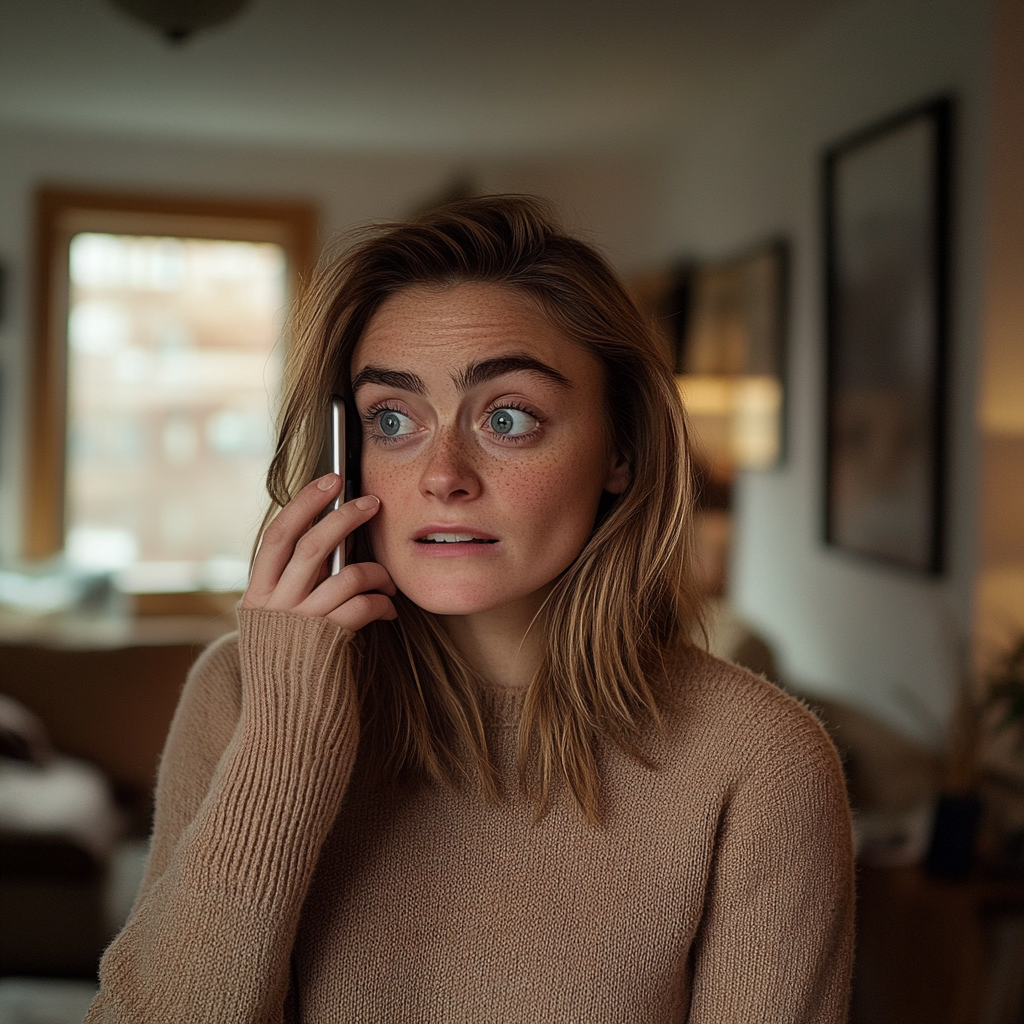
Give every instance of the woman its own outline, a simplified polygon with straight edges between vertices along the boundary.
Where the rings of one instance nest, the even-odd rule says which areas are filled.
[[[689,642],[698,620],[688,552],[691,501],[684,416],[660,345],[600,255],[560,231],[537,200],[492,196],[453,204],[416,222],[378,229],[345,255],[325,263],[301,308],[269,489],[279,513],[266,524],[239,614],[240,631],[207,650],[190,675],[161,763],[151,861],[130,921],[105,955],[91,1021],[558,1021],[825,1022],[844,1020],[851,962],[853,895],[849,819],[839,762],[818,723],[766,681],[712,658]],[[362,422],[361,496],[316,521],[343,487],[336,475],[315,477],[330,395],[341,390]],[[323,567],[333,548],[358,532],[353,563],[331,578]]]

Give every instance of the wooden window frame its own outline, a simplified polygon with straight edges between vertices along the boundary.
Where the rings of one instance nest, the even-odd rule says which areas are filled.
[[[100,191],[45,185],[36,189],[34,274],[28,458],[22,550],[27,560],[50,558],[64,549],[67,412],[67,331],[70,240],[77,234],[87,231],[275,243],[283,246],[288,258],[290,302],[313,271],[318,248],[318,212],[313,204],[300,202],[237,200]]]

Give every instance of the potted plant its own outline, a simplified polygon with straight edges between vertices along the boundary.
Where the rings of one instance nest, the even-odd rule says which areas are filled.
[[[953,879],[966,877],[971,871],[983,807],[979,789],[982,774],[981,753],[986,732],[989,728],[999,732],[1009,728],[1017,732],[1017,744],[1024,750],[1024,636],[1020,636],[985,677],[985,685],[980,695],[973,682],[974,676],[967,668],[961,671],[958,697],[952,718],[943,789],[937,804],[932,836],[926,860],[927,872],[936,877]]]
[[[996,711],[999,717],[995,727],[1000,730],[1010,729],[1016,732],[1016,743],[1019,749],[1024,747],[1024,633],[1011,648],[996,664],[987,681],[987,704]]]

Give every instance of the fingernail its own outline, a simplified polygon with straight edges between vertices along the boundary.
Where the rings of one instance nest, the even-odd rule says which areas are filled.
[[[317,480],[317,486],[320,490],[325,491],[330,490],[337,482],[339,478],[337,474],[330,473]]]
[[[366,495],[356,499],[355,503],[356,507],[361,510],[368,510],[377,506],[381,503],[378,498],[372,495]]]

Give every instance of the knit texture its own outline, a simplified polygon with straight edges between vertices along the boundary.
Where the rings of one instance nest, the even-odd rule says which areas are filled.
[[[828,1024],[845,1021],[853,948],[853,861],[849,814],[839,761],[821,726],[802,706],[760,678],[697,651],[680,660],[664,732],[646,737],[656,770],[638,765],[610,746],[601,750],[602,824],[593,829],[562,787],[539,823],[529,795],[518,792],[515,753],[521,694],[486,694],[488,740],[505,793],[500,806],[489,802],[479,785],[429,786],[397,794],[378,785],[358,755],[358,710],[345,662],[351,636],[323,619],[244,609],[239,632],[210,647],[191,672],[161,760],[151,861],[131,918],[102,960],[101,989],[86,1022],[231,1022],[683,1022],[694,1024]]]

